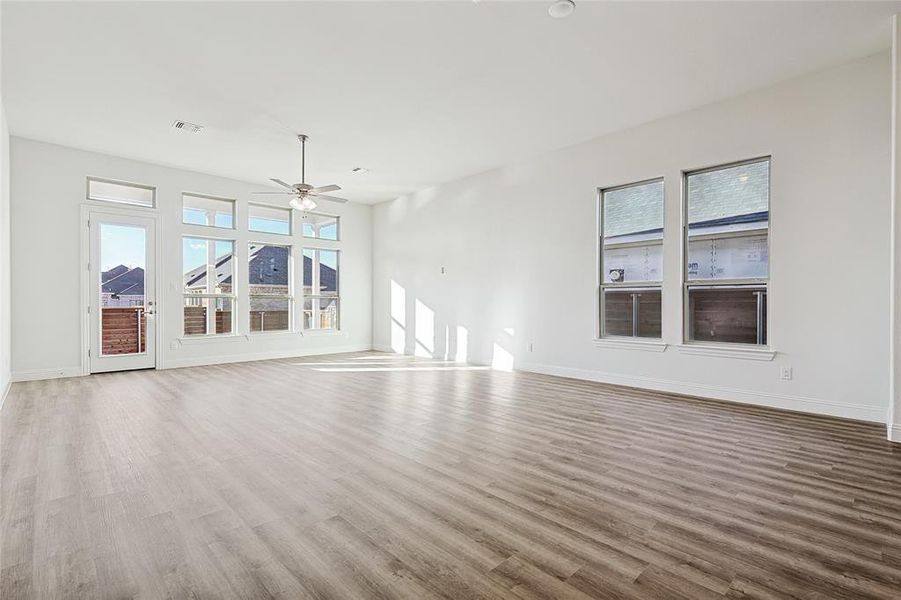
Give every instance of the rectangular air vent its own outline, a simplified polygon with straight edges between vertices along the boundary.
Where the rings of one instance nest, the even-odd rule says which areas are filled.
[[[204,126],[184,121],[177,120],[172,123],[172,127],[179,130],[185,131],[196,134],[201,132]]]

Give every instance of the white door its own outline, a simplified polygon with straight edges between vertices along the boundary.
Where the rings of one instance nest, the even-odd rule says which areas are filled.
[[[88,224],[90,243],[89,277],[90,352],[90,370],[93,373],[156,367],[156,346],[155,243],[155,220],[151,218],[99,211],[90,212]]]

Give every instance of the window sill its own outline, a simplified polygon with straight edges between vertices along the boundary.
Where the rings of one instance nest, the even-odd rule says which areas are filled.
[[[249,336],[244,334],[209,334],[207,335],[201,335],[181,337],[177,339],[180,345],[188,345],[212,343],[223,342],[230,342],[245,341],[249,340]]]
[[[734,346],[702,344],[682,344],[674,346],[678,352],[683,354],[722,358],[729,358],[762,361],[771,361],[774,359],[776,352],[772,350],[764,348],[747,347],[738,345]]]
[[[291,330],[271,330],[267,331],[252,331],[247,334],[249,339],[260,337],[278,336],[291,335],[296,335],[301,332]]]
[[[348,336],[342,330],[334,329],[309,329],[301,331],[302,335],[311,337],[330,336]]]
[[[654,352],[662,352],[666,350],[668,344],[664,342],[651,339],[603,338],[596,338],[594,341],[595,346],[599,348],[612,349],[621,349]]]

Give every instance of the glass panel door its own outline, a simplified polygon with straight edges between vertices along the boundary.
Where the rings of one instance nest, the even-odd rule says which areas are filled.
[[[146,353],[145,285],[146,269],[146,232],[144,227],[100,222],[100,281],[101,343],[100,352],[102,356],[130,354]]]
[[[155,316],[155,300],[153,280],[153,245],[154,221],[145,217],[135,217],[98,212],[92,212],[89,224],[91,243],[90,280],[92,288],[91,307],[92,342],[91,347],[91,372],[99,372],[154,367]]]

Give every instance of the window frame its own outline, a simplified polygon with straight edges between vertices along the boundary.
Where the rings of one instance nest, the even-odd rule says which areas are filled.
[[[85,197],[87,201],[115,205],[121,205],[149,210],[155,210],[157,207],[157,190],[156,186],[115,179],[93,176],[87,176],[86,179]],[[133,202],[125,200],[115,200],[92,197],[91,192],[91,182],[103,183],[148,190],[151,192],[151,203],[149,206],[139,202]]]
[[[301,319],[300,328],[304,333],[321,332],[337,332],[341,331],[341,274],[342,252],[340,248],[321,247],[311,246],[303,246],[301,249],[301,304],[300,308],[301,314]],[[320,252],[324,251],[335,252],[336,256],[336,281],[335,283],[336,291],[334,295],[313,294],[307,294],[303,282],[304,270],[303,258],[304,254],[307,250]],[[332,299],[333,297],[336,301],[336,326],[333,328],[308,328],[304,326],[305,317],[304,319],[305,304],[307,300],[315,301],[321,299]],[[333,242],[333,240],[323,240]]]
[[[273,235],[285,238],[293,238],[295,234],[294,217],[294,209],[287,207],[280,206],[259,202],[252,201],[247,203],[247,212],[246,227],[248,234]],[[279,210],[287,212],[288,233],[280,233],[268,231],[263,231],[251,228],[251,214],[253,207],[257,207],[269,209]],[[292,245],[290,244],[270,244],[273,245]]]
[[[249,335],[255,335],[292,333],[296,332],[294,280],[294,244],[281,244],[265,242],[248,241],[246,262],[248,278],[246,281],[247,289],[248,318],[247,323]],[[256,294],[251,292],[251,285],[249,281],[250,249],[251,245],[275,246],[288,249],[288,263],[287,267],[288,281],[288,294]],[[261,329],[255,332],[251,327],[252,300],[256,298],[265,298],[284,299],[288,300],[288,325],[287,329],[271,330]],[[272,234],[276,236],[285,234]]]
[[[181,223],[183,226],[196,227],[232,231],[237,230],[237,199],[194,192],[183,191],[181,195],[182,206],[181,217]],[[202,224],[186,222],[184,217],[185,203],[185,197],[190,197],[231,203],[232,208],[231,212],[232,218],[232,222],[231,226],[221,226],[213,224]]]
[[[596,204],[598,231],[597,229],[596,275],[597,279],[596,294],[596,319],[595,340],[609,340],[653,344],[659,344],[663,339],[664,324],[663,303],[663,288],[665,277],[665,257],[666,215],[666,198],[665,177],[659,176],[628,183],[597,188],[597,200]],[[663,201],[662,205],[663,229],[659,242],[663,256],[660,279],[655,281],[606,282],[604,265],[605,251],[604,195],[610,192],[654,183],[663,183]],[[627,336],[609,334],[606,330],[606,290],[615,290],[625,292],[659,292],[661,299],[661,333],[659,337],[643,337],[636,335]],[[616,242],[609,248],[623,248],[648,245],[648,242]]]
[[[237,336],[237,329],[238,297],[237,291],[238,273],[238,264],[237,255],[238,241],[233,238],[210,236],[203,236],[182,232],[181,237],[182,241],[181,248],[182,279],[184,280],[184,240],[189,239],[197,239],[209,242],[230,242],[232,246],[232,293],[187,293],[184,289],[184,282],[182,280],[181,339],[227,338]],[[215,333],[215,309],[207,313],[207,332],[202,334],[187,334],[185,330],[184,309],[184,301],[189,298],[195,298],[215,300],[221,298],[228,299],[232,302],[231,319],[231,327],[229,332]],[[209,331],[211,322],[213,326],[213,332]],[[209,272],[207,272],[206,278],[209,279]],[[210,263],[206,263],[207,269]],[[209,281],[206,288],[209,289]]]
[[[744,350],[771,351],[773,346],[772,339],[770,295],[772,271],[772,154],[764,154],[752,158],[722,163],[697,169],[681,170],[681,193],[682,235],[680,256],[681,260],[682,314],[682,344],[697,347],[730,348]],[[767,276],[762,278],[691,279],[688,274],[689,258],[689,203],[688,180],[690,176],[763,162],[768,163],[767,176],[767,227],[743,231],[701,235],[693,238],[697,240],[749,237],[766,232],[767,240]],[[765,343],[756,343],[696,340],[691,339],[692,321],[690,298],[690,290],[718,288],[737,290],[741,289],[754,290],[763,287],[766,314],[762,329],[767,333]],[[760,320],[758,307],[758,319],[757,340],[761,338]]]
[[[341,241],[342,237],[341,217],[337,215],[314,211],[302,211],[299,217],[299,233],[301,238],[308,240],[317,240],[323,242],[329,242],[336,243]],[[303,214],[309,214],[336,219],[335,220],[336,238],[333,240],[320,237],[305,236],[304,231]]]

